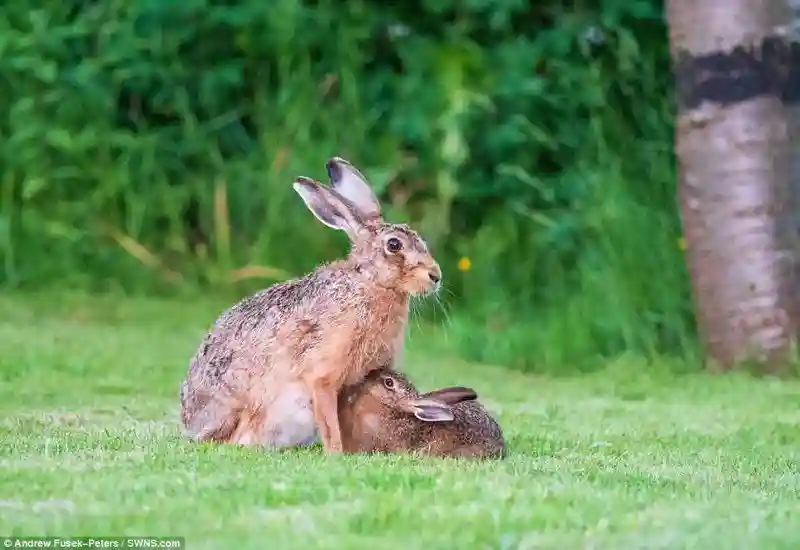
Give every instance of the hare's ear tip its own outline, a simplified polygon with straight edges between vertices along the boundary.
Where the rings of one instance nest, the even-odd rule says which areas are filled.
[[[329,159],[326,163],[326,169],[328,176],[331,180],[336,180],[340,178],[342,174],[342,168],[345,166],[350,166],[350,163],[341,157],[335,156]]]
[[[294,190],[299,190],[304,188],[313,187],[317,186],[317,182],[311,178],[303,176],[299,176],[294,179],[293,186]]]

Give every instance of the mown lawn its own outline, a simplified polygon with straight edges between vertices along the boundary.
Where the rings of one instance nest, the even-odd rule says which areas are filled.
[[[184,535],[190,549],[510,549],[800,549],[800,384],[743,377],[668,376],[662,368],[622,358],[592,376],[553,379],[529,376],[495,367],[427,357],[411,337],[407,369],[423,388],[455,383],[473,386],[501,422],[509,439],[510,457],[501,463],[473,463],[391,456],[327,457],[318,449],[273,454],[225,446],[201,446],[182,441],[177,425],[178,387],[199,338],[224,304],[146,300],[91,299],[76,295],[30,298],[0,297],[0,535]]]

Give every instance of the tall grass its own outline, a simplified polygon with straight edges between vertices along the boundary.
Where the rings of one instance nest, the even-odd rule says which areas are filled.
[[[60,286],[147,293],[222,292],[237,296],[305,271],[346,251],[345,237],[318,224],[290,189],[295,175],[324,178],[324,161],[332,155],[346,156],[365,171],[383,200],[387,218],[412,222],[429,241],[443,266],[446,288],[419,310],[427,332],[442,333],[443,344],[467,357],[533,369],[590,368],[599,358],[621,353],[691,355],[694,340],[675,204],[666,37],[658,1],[639,0],[624,7],[564,7],[554,1],[531,7],[512,3],[461,10],[455,3],[391,6],[370,2],[277,0],[269,5],[251,0],[232,7],[210,0],[184,4],[133,4],[118,0],[74,9],[59,2],[43,2],[33,10],[11,4],[0,9],[0,27],[5,34],[1,86],[0,284],[21,290]]]

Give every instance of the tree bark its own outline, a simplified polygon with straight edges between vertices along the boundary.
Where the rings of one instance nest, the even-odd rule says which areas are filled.
[[[799,63],[797,48],[791,49],[791,12],[787,0],[667,0],[667,12],[678,99],[676,138],[680,201],[699,330],[713,368],[729,369],[741,362],[756,362],[771,373],[788,369],[800,317],[795,248],[798,234],[792,211],[792,132],[796,130],[789,104],[795,101],[797,69],[792,72],[791,62]]]

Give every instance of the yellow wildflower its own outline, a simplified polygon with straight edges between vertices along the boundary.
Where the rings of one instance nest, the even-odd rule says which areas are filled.
[[[471,268],[471,260],[467,257],[461,257],[458,262],[457,267],[460,271],[465,272],[470,270]]]

